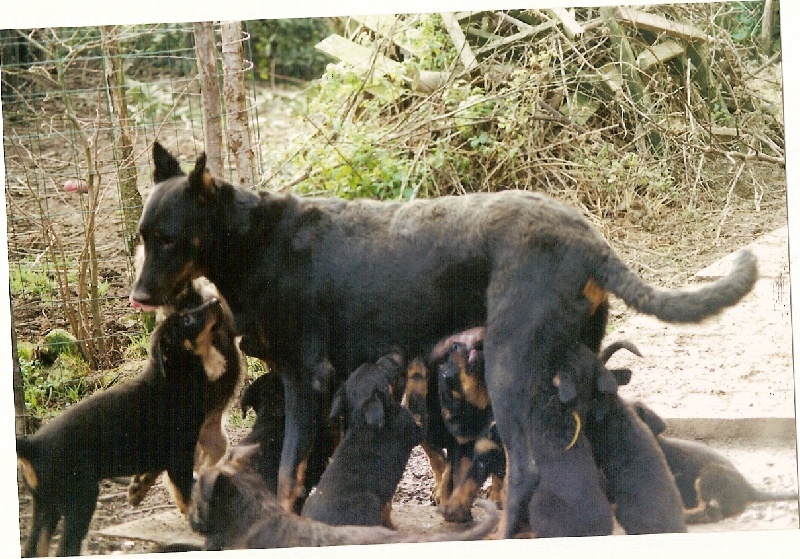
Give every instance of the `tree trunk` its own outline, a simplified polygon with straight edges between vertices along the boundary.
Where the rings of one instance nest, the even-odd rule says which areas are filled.
[[[105,71],[106,88],[110,107],[109,111],[116,163],[118,170],[118,184],[122,214],[124,240],[129,256],[133,255],[136,238],[137,225],[142,211],[142,199],[137,186],[137,172],[133,155],[130,116],[125,95],[125,78],[121,63],[120,51],[115,28],[111,26],[102,26],[101,31]]]
[[[236,174],[239,185],[255,185],[254,155],[250,139],[245,86],[244,81],[244,64],[242,44],[242,29],[241,22],[236,22],[222,22],[220,27],[222,40],[223,94],[225,100],[227,120],[226,124],[228,139],[228,149],[233,154],[236,165]]]
[[[222,140],[222,112],[217,67],[217,51],[215,43],[214,26],[212,22],[195,22],[194,29],[195,49],[196,53],[201,92],[204,126],[204,141],[207,158],[207,166],[212,175],[218,177],[223,177]]]

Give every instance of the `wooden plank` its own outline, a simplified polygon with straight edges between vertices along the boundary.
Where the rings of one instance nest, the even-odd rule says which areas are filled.
[[[662,16],[622,7],[616,7],[616,18],[623,23],[627,24],[639,29],[642,29],[656,33],[664,33],[668,35],[690,41],[699,41],[708,42],[709,38],[704,32],[691,25],[672,21]]]
[[[376,72],[383,74],[389,73],[400,74],[402,70],[402,64],[388,58],[372,49],[358,45],[339,35],[332,34],[318,43],[315,48],[331,56],[360,69],[367,70],[373,67]]]
[[[376,75],[382,75],[389,74],[402,75],[402,64],[392,60],[371,49],[354,43],[339,35],[333,34],[318,43],[315,48],[339,60],[343,63],[366,72],[372,69]],[[396,87],[389,88],[381,84],[367,83],[365,89],[377,97],[390,101],[399,97],[402,93],[402,88]],[[417,76],[404,76],[404,80],[408,82],[413,86]]]
[[[457,19],[453,13],[443,12],[439,15],[441,15],[445,27],[458,52],[462,63],[467,71],[471,71],[478,65],[477,60],[471,48],[466,40],[464,33],[459,24]]]
[[[400,48],[403,53],[409,55],[419,57],[419,52],[415,52],[416,49],[402,38],[399,33],[402,27],[406,25],[402,20],[392,15],[368,15],[364,16],[350,16],[350,18],[356,21],[369,29],[379,36],[387,38]]]
[[[584,33],[584,28],[577,22],[572,14],[566,8],[554,8],[545,10],[550,15],[560,21],[564,29],[565,34],[571,39]]]
[[[654,45],[640,52],[637,58],[637,64],[640,70],[645,71],[653,66],[667,61],[673,58],[683,55],[685,52],[683,45],[671,40],[667,40]]]
[[[479,54],[496,49],[521,40],[531,36],[535,33],[533,29],[527,29],[506,37],[497,37],[496,40],[491,41],[476,49],[475,53]]]

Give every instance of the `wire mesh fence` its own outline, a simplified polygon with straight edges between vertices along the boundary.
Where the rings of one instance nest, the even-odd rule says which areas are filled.
[[[58,378],[44,378],[24,386],[38,385],[41,394],[26,394],[27,405],[39,407],[34,415],[45,415],[54,393],[68,386],[80,393],[109,383],[107,372],[131,356],[131,347],[145,352],[147,324],[130,309],[127,299],[133,276],[133,248],[136,223],[152,180],[149,148],[156,138],[187,161],[192,161],[204,147],[204,119],[192,24],[152,25],[0,31],[6,198],[12,315],[22,375],[45,374],[31,364],[52,354],[72,355],[74,360]],[[238,67],[247,121],[257,119],[252,64],[245,61]],[[248,58],[248,35],[245,29],[233,40],[244,46],[244,58]],[[227,48],[216,31],[216,49]],[[221,67],[213,78],[222,86],[223,78]],[[221,171],[230,179],[231,166],[225,166]],[[14,387],[21,392],[23,383],[17,380]]]

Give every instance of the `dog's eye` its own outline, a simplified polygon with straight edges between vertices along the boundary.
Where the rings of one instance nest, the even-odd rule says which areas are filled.
[[[183,316],[183,325],[186,326],[190,326],[194,324],[195,320],[193,316],[188,314]]]

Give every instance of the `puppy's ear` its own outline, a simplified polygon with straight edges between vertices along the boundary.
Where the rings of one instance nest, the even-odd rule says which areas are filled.
[[[632,403],[632,407],[639,417],[655,435],[659,435],[665,431],[667,427],[666,423],[656,412],[640,401]]]
[[[194,168],[189,175],[188,183],[189,187],[189,192],[193,193],[200,201],[204,201],[210,198],[214,192],[216,184],[210,172],[206,167],[207,158],[204,151],[198,158]]]
[[[346,415],[347,412],[345,386],[343,383],[335,393],[332,400],[330,413],[329,414],[329,421]]]
[[[153,179],[156,184],[160,183],[168,179],[173,177],[185,175],[185,173],[181,170],[180,165],[176,158],[169,153],[157,140],[153,145],[154,174]]]
[[[261,448],[259,444],[256,443],[248,445],[238,445],[231,448],[228,453],[227,462],[229,465],[237,469],[240,469],[250,464],[250,462],[254,454],[258,452]]]
[[[385,414],[383,402],[378,398],[377,394],[373,394],[365,403],[363,408],[363,416],[367,425],[379,429],[383,427],[385,419]]]

